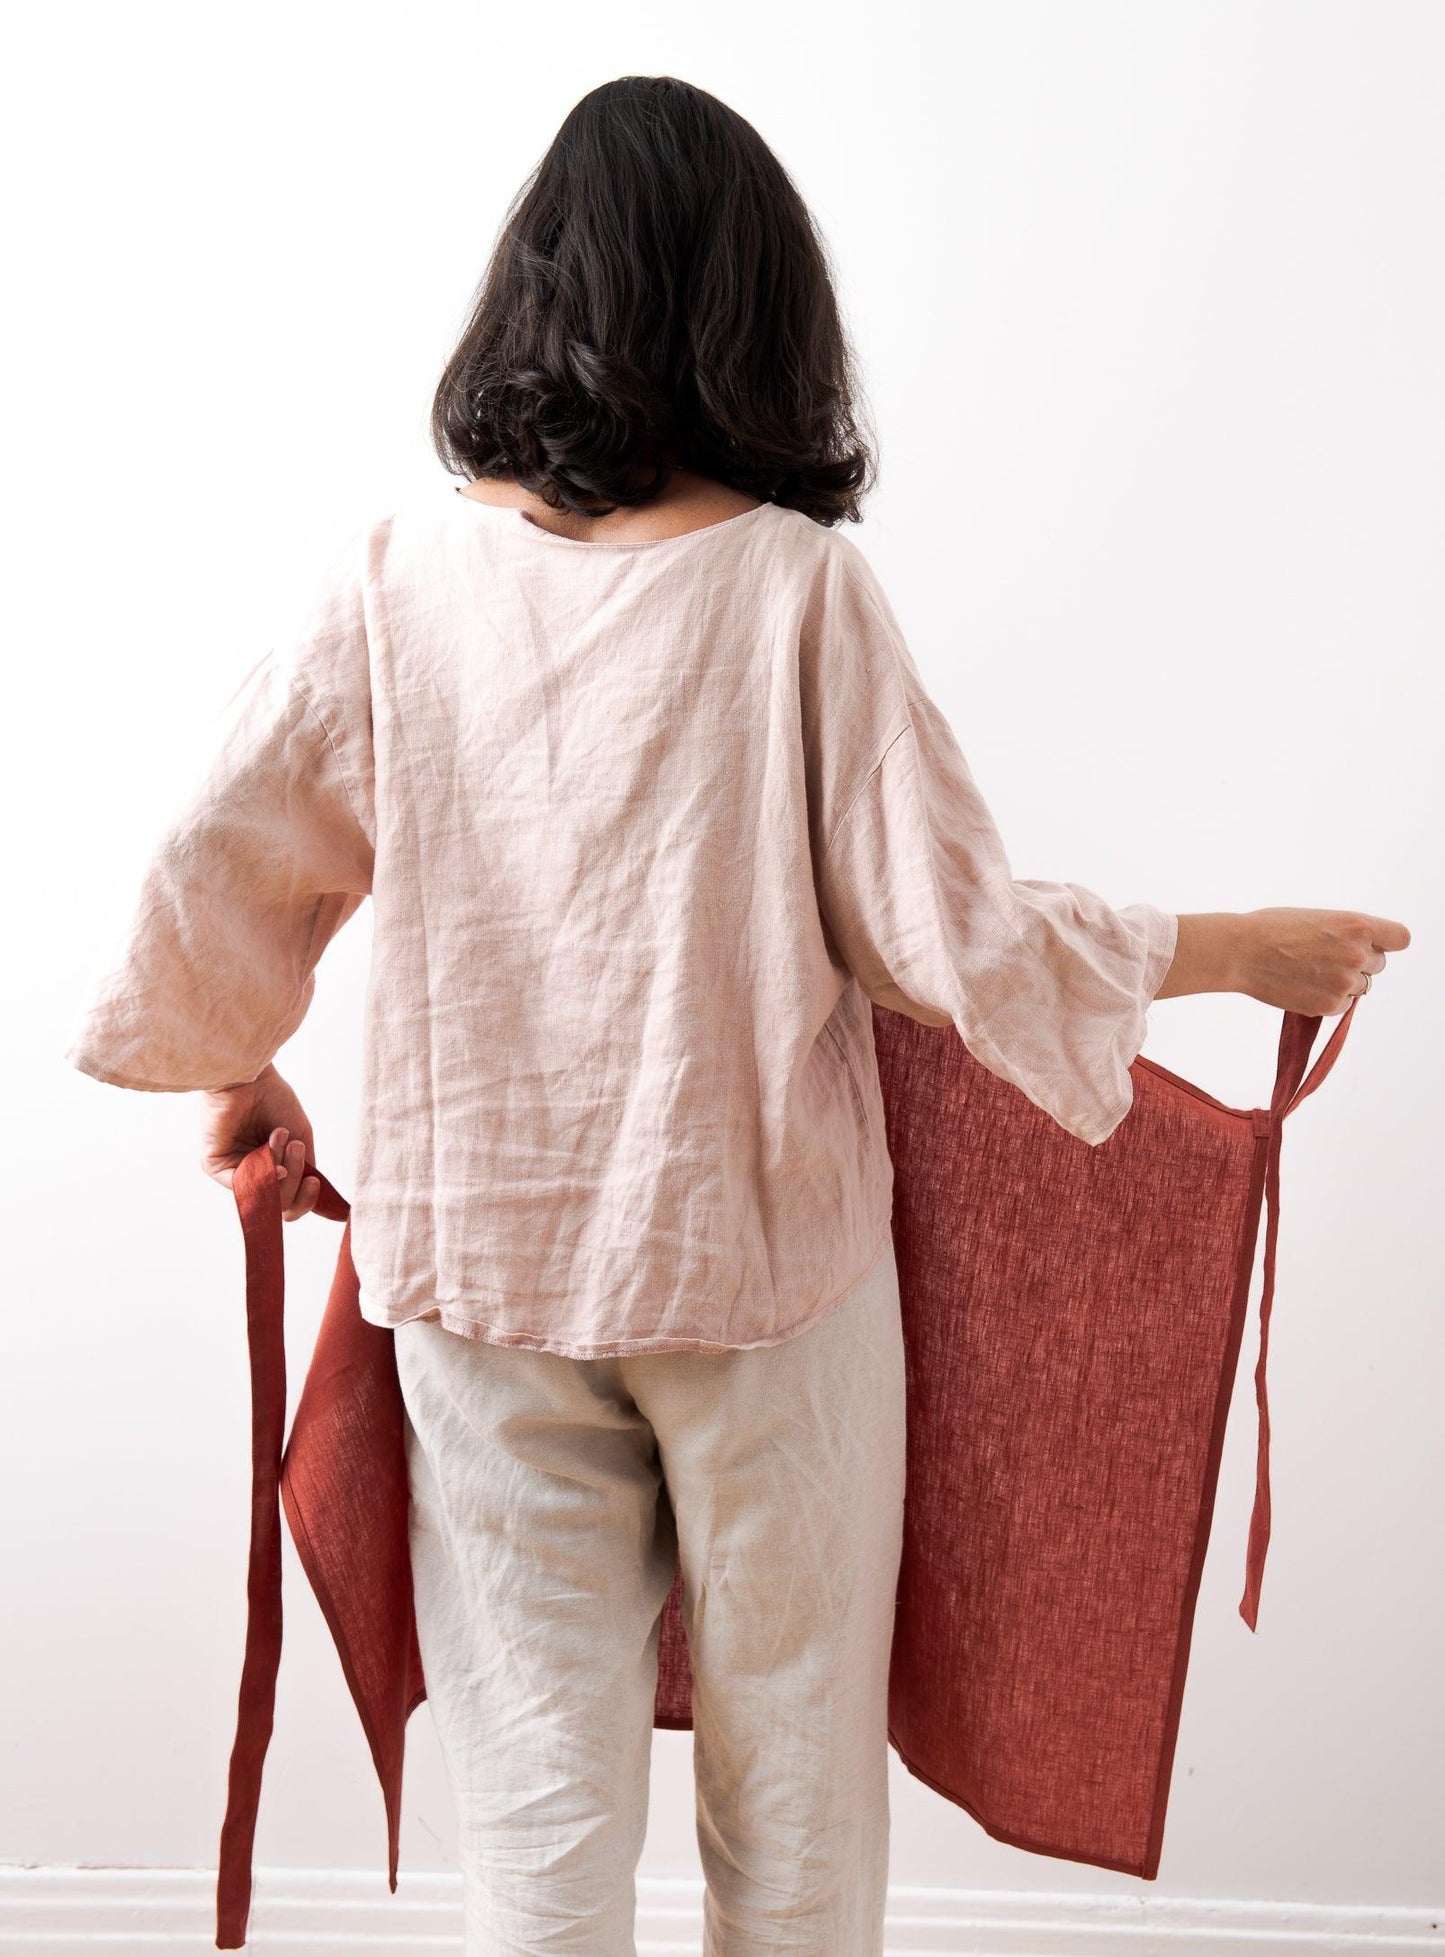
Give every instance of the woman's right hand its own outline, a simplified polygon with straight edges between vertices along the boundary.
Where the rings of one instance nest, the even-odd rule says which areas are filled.
[[[1398,921],[1349,910],[1273,907],[1242,913],[1181,914],[1174,960],[1156,998],[1212,990],[1238,991],[1276,1008],[1321,1017],[1344,1013],[1353,998],[1367,991],[1366,979],[1384,970],[1387,952],[1405,949],[1411,941],[1408,929]]]

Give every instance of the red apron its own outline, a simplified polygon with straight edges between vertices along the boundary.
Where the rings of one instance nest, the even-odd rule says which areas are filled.
[[[1271,1107],[1234,1110],[1141,1055],[1133,1061],[1134,1106],[1106,1143],[1092,1149],[971,1057],[957,1032],[872,1007],[894,1183],[893,1221],[907,1362],[907,1494],[889,1693],[889,1740],[909,1770],[1013,1847],[1156,1878],[1195,1609],[1264,1202],[1268,1205],[1256,1385],[1259,1452],[1241,1614],[1254,1630],[1270,1520],[1265,1362],[1274,1276],[1282,1121],[1334,1066],[1355,1009],[1351,1004],[1305,1078],[1320,1018],[1284,1013]],[[233,1187],[244,1235],[254,1417],[247,1637],[217,1887],[217,1948],[243,1945],[251,1897],[254,1831],[281,1647],[281,1498],[298,1555],[327,1620],[375,1762],[387,1814],[389,1887],[396,1888],[405,1725],[425,1693],[413,1611],[403,1410],[391,1332],[360,1317],[347,1203],[321,1173],[317,1214],[346,1223],[328,1304],[285,1448],[283,1227],[271,1153],[263,1143],[237,1167]],[[692,1692],[677,1574],[662,1617],[654,1725],[690,1729]]]

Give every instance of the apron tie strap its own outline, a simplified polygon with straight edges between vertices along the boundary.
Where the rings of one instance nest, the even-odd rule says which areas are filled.
[[[217,1949],[235,1949],[244,1946],[251,1899],[254,1840],[263,1767],[273,1727],[275,1692],[282,1641],[282,1558],[280,1484],[287,1398],[284,1335],[284,1226],[273,1154],[263,1141],[235,1167],[232,1186],[244,1236],[247,1318],[252,1410],[251,1524],[247,1582],[248,1616],[236,1731],[229,1765],[228,1800],[221,1834],[217,1890]],[[349,1216],[349,1207],[309,1159],[303,1173],[317,1178],[321,1188],[313,1212],[338,1222]]]
[[[1270,1108],[1253,1110],[1256,1135],[1265,1141],[1265,1182],[1266,1224],[1258,1358],[1255,1373],[1258,1420],[1256,1487],[1246,1555],[1246,1582],[1238,1610],[1251,1630],[1256,1630],[1260,1588],[1270,1531],[1269,1437],[1266,1373],[1269,1322],[1273,1298],[1279,1214],[1279,1167],[1283,1121],[1326,1077],[1339,1055],[1360,996],[1356,997],[1343,1015],[1308,1076],[1302,1079],[1322,1018],[1287,1012],[1281,1029],[1276,1080]]]

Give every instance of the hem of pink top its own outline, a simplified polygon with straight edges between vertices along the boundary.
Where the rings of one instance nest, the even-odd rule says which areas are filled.
[[[1142,985],[1146,1006],[1152,1003],[1172,963],[1176,952],[1179,926],[1179,915],[1155,906],[1165,921],[1165,927],[1145,964]]]
[[[1147,954],[1141,977],[1140,994],[1140,1028],[1138,1044],[1126,1063],[1130,1067],[1141,1051],[1147,1032],[1147,1011],[1172,964],[1177,945],[1179,915],[1155,906],[1149,906],[1151,931],[1162,922]],[[1133,1107],[1135,1092],[1133,1077],[1130,1072],[1123,1092],[1106,1109],[1101,1123],[1087,1134],[1079,1135],[1089,1147],[1097,1147],[1112,1137]]]
[[[93,1050],[82,1044],[74,1043],[63,1051],[62,1058],[77,1070],[101,1082],[136,1091],[158,1093],[217,1092],[225,1090],[192,1084],[155,1081],[131,1075],[109,1066],[97,1058]]]
[[[683,1335],[583,1343],[572,1343],[523,1332],[509,1332],[457,1311],[452,1304],[422,1306],[408,1312],[401,1308],[381,1307],[379,1314],[368,1308],[363,1288],[360,1303],[361,1316],[370,1323],[393,1330],[418,1322],[438,1323],[448,1331],[486,1343],[551,1353],[572,1358],[618,1357],[654,1352],[721,1352],[767,1348],[787,1342],[817,1324],[845,1300],[872,1274],[890,1240],[892,1223],[891,1213],[883,1232],[873,1246],[862,1269],[825,1303],[782,1331],[767,1337],[735,1344]]]

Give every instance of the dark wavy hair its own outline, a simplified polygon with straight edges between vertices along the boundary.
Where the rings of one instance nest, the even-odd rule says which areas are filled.
[[[431,415],[432,444],[448,468],[472,478],[512,478],[552,506],[591,516],[652,501],[680,467],[806,514],[825,526],[859,519],[861,498],[877,477],[873,441],[860,434],[856,363],[840,317],[825,242],[789,176],[750,123],[710,94],[670,76],[626,76],[595,88],[576,104],[509,208],[462,334],[436,388]]]

